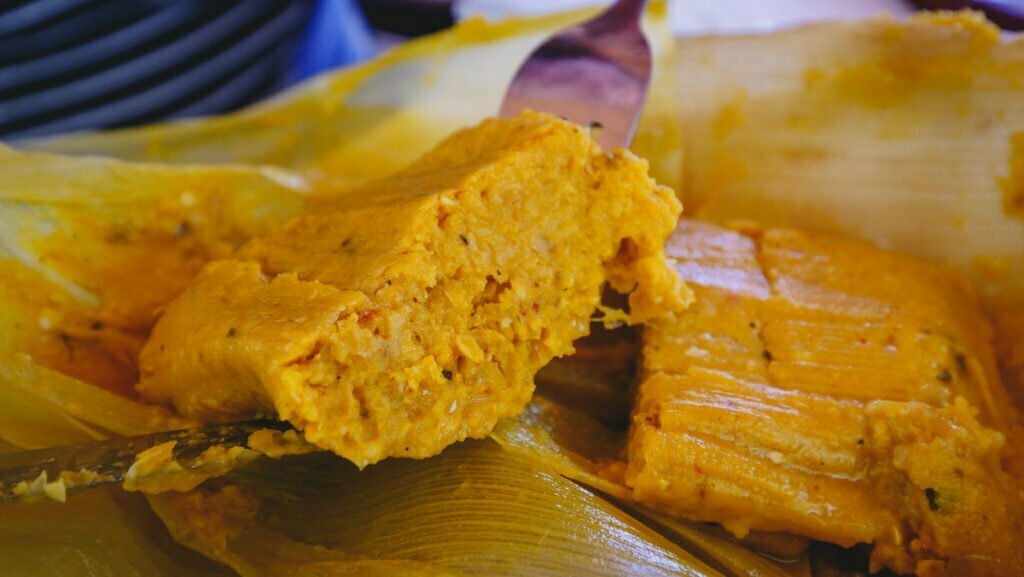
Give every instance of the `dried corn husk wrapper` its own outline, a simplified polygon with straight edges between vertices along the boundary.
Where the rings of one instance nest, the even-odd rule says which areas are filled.
[[[903,23],[884,18],[859,22],[816,25],[771,35],[696,38],[680,41],[676,55],[680,113],[686,141],[684,183],[680,190],[687,214],[721,222],[752,220],[765,225],[784,225],[857,238],[953,267],[973,279],[994,321],[1004,374],[1019,403],[1024,400],[1024,150],[1024,109],[1020,104],[1024,88],[1024,39],[1003,35],[977,13],[921,15]]]
[[[159,307],[175,296],[204,262],[225,255],[241,242],[305,210],[321,196],[395,171],[454,130],[493,114],[520,60],[550,33],[590,13],[490,24],[478,20],[398,48],[368,65],[321,77],[259,106],[224,117],[27,143],[0,153],[0,346],[0,452],[186,426],[173,414],[133,401],[134,359]],[[690,213],[721,221],[747,219],[838,232],[953,265],[974,277],[997,319],[1004,369],[1010,377],[1024,372],[1024,315],[1015,303],[1024,282],[1024,226],[1020,206],[1024,113],[1012,98],[1024,87],[1024,48],[973,17],[938,16],[901,23],[885,20],[821,25],[763,36],[670,40],[662,4],[655,4],[646,23],[657,54],[653,91],[633,149],[650,160],[657,179],[678,189]],[[809,561],[799,542],[738,543],[711,529],[627,507],[617,463],[622,436],[616,406],[569,407],[556,401],[586,396],[580,387],[595,386],[595,399],[623,399],[626,382],[595,379],[566,392],[554,378],[521,419],[502,424],[490,440],[461,444],[427,461],[389,461],[363,472],[323,454],[262,461],[189,491],[145,497],[110,488],[71,497],[66,504],[0,505],[0,557],[12,575],[214,575],[553,575],[557,574],[810,575]],[[756,551],[768,551],[788,562],[776,563]]]

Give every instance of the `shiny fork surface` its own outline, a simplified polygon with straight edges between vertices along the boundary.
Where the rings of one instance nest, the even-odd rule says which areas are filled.
[[[641,15],[647,0],[620,0],[594,19],[566,30],[552,37],[535,50],[520,67],[506,93],[500,112],[503,117],[513,116],[526,108],[555,114],[581,125],[599,127],[598,141],[606,150],[628,146],[631,141],[645,101],[651,74],[651,52],[640,26]]]

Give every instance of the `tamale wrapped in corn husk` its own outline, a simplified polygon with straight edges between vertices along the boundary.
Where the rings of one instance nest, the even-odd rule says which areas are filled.
[[[2,275],[17,282],[0,288],[0,350],[6,370],[0,374],[0,451],[181,426],[173,416],[99,389],[131,394],[136,352],[155,317],[147,316],[181,290],[203,263],[305,209],[307,196],[354,187],[400,168],[451,132],[494,113],[509,78],[525,54],[551,32],[590,13],[494,25],[476,21],[397,49],[366,66],[325,76],[265,104],[226,117],[31,143],[36,148],[175,165],[119,163],[12,152],[7,166],[40,166],[40,173],[0,171],[0,210],[4,211]],[[679,39],[673,72],[661,5],[648,22],[658,57],[653,92],[634,147],[658,180],[676,188],[692,213],[721,222],[742,218],[854,237],[953,266],[971,277],[995,320],[995,348],[1003,375],[1022,374],[1020,284],[1021,223],[1012,192],[1018,188],[1011,134],[1022,129],[1016,89],[1024,79],[1021,43],[1001,39],[975,17],[939,16],[902,23],[886,19],[822,25],[758,36]],[[590,398],[582,407],[600,420],[542,398],[518,421],[507,421],[493,434],[504,449],[482,442],[424,462],[383,463],[392,473],[366,479],[346,464],[308,455],[287,463],[269,462],[186,493],[154,497],[154,508],[173,531],[165,532],[138,496],[109,491],[72,496],[68,504],[0,505],[3,568],[19,575],[90,574],[146,575],[243,574],[502,573],[571,574],[608,567],[619,573],[713,575],[811,575],[808,554],[774,555],[798,560],[779,565],[753,552],[754,538],[742,545],[702,526],[616,506],[553,474],[557,472],[614,497],[632,498],[623,482],[622,433],[599,422],[615,423],[630,392],[614,377],[583,380],[551,397],[558,400]],[[193,506],[223,494],[250,507],[229,512],[246,526],[197,543]],[[409,497],[393,509],[374,500],[381,485]],[[118,190],[115,210],[98,210],[95,193]],[[171,536],[222,562],[214,567],[171,540]],[[467,553],[494,555],[487,562],[457,563]],[[158,279],[144,294],[130,287]],[[123,323],[121,300],[136,322]],[[27,223],[12,237],[7,222]],[[111,259],[85,259],[94,252],[109,252]],[[616,529],[611,534],[592,530],[603,523]],[[943,65],[958,73],[941,82]],[[324,510],[331,518],[309,521]]]
[[[956,268],[973,281],[997,332],[996,347],[1007,386],[1018,402],[1024,401],[1024,355],[1019,345],[1024,331],[1024,225],[1020,202],[1024,177],[1024,109],[1019,105],[1024,64],[1024,39],[1003,33],[977,13],[926,13],[902,23],[889,18],[815,25],[769,35],[720,36],[679,40],[676,55],[680,111],[686,153],[682,196],[687,215],[720,222],[749,218],[766,226],[786,226],[855,238]]]

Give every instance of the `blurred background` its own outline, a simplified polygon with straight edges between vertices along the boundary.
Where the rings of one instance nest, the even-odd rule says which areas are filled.
[[[591,0],[225,0],[215,2],[190,0],[0,0],[0,140],[16,140],[84,130],[106,129],[227,112],[252,103],[325,70],[353,64],[410,38],[442,30],[462,19],[478,16],[492,20],[610,3]],[[902,16],[918,8],[958,8],[966,6],[981,9],[1006,29],[1019,29],[1024,21],[1024,0],[917,0],[716,0],[672,0],[671,21],[677,35],[757,32],[822,20],[871,16],[885,11]]]

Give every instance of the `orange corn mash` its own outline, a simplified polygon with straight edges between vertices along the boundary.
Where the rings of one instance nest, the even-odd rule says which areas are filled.
[[[672,193],[649,178],[646,164],[626,151],[604,154],[582,128],[548,115],[526,113],[512,120],[491,120],[455,134],[401,173],[368,187],[342,195],[271,234],[250,241],[230,258],[206,265],[189,288],[167,307],[140,356],[140,393],[150,401],[170,402],[183,414],[216,421],[270,413],[292,422],[310,441],[363,466],[390,456],[429,457],[455,441],[486,435],[500,418],[518,415],[533,392],[533,375],[552,358],[573,352],[572,341],[586,334],[604,283],[630,294],[631,319],[640,322],[686,305],[685,290],[665,260],[663,246],[682,208]]]

